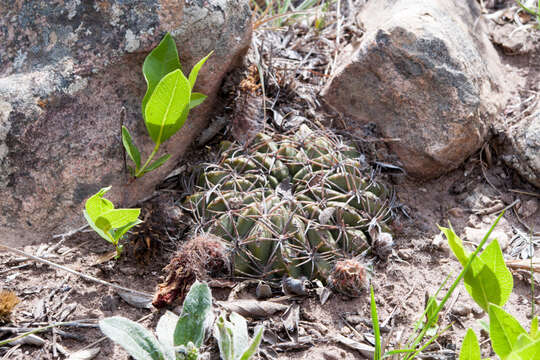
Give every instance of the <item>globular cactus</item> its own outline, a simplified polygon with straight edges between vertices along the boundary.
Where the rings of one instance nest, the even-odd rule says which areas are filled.
[[[337,261],[354,258],[370,248],[372,239],[367,229],[377,228],[387,232],[385,224],[391,217],[391,193],[387,186],[374,180],[372,170],[365,162],[355,146],[327,130],[313,130],[302,124],[296,131],[290,134],[258,134],[250,144],[245,146],[229,142],[222,142],[221,159],[218,164],[208,165],[200,175],[193,194],[186,199],[185,206],[191,210],[204,231],[219,237],[228,242],[231,252],[231,260],[236,276],[278,279],[285,275],[297,278],[304,276],[310,279],[317,278],[327,282]]]

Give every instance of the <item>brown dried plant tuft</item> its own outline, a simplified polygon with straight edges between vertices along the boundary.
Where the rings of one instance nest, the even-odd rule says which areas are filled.
[[[14,292],[5,290],[0,290],[0,322],[8,322],[15,306],[21,301]]]

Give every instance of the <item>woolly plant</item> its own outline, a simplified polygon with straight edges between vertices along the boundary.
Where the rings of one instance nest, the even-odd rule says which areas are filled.
[[[392,194],[387,187],[373,178],[374,173],[354,145],[327,130],[312,130],[305,124],[289,134],[258,134],[250,144],[244,145],[222,141],[221,160],[216,164],[207,165],[200,175],[193,194],[186,199],[185,204],[204,231],[224,239],[231,252],[231,262],[236,276],[275,279],[285,276],[314,278],[333,282],[334,288],[347,290],[351,284],[340,284],[338,279],[351,279],[355,274],[331,274],[344,268],[334,265],[341,260],[352,259],[373,247],[381,234],[392,239],[385,224],[391,217]],[[360,269],[359,279],[366,275]]]

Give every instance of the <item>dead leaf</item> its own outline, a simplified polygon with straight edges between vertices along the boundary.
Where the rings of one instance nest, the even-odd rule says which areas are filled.
[[[98,257],[94,264],[95,265],[103,264],[104,263],[108,261],[113,259],[117,254],[118,253],[114,250],[113,250]]]
[[[287,307],[289,306],[269,301],[261,301],[253,300],[239,299],[230,302],[226,301],[221,302],[217,302],[218,304],[228,311],[233,311],[245,317],[260,318],[265,318],[270,316],[277,312],[284,311],[289,308]]]
[[[299,306],[296,302],[295,304],[291,305],[284,314],[282,318],[283,325],[288,332],[296,333],[298,328],[298,324],[300,319],[300,308]]]
[[[373,358],[375,349],[374,347],[354,340],[338,334],[334,337],[334,341],[338,342],[339,343],[352,349],[356,350],[361,353],[364,357],[369,358]]]
[[[85,349],[73,353],[65,360],[88,360],[92,359],[100,352],[100,348],[96,346],[96,348]]]
[[[127,303],[132,306],[137,308],[152,309],[152,295],[143,295],[130,292],[118,291],[118,295]]]
[[[45,340],[36,335],[32,334],[31,334],[22,338],[9,342],[8,344],[12,346],[21,344],[26,345],[42,346],[46,343]]]

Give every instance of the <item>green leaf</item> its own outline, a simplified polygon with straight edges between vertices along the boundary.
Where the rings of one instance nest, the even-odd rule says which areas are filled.
[[[534,316],[536,317],[533,317],[532,322],[531,320],[530,334],[533,339],[540,339],[540,333],[538,330],[539,326],[539,321],[538,316]]]
[[[241,354],[248,348],[249,344],[249,337],[246,319],[237,313],[233,311],[229,316],[232,327],[233,333],[233,351],[234,355]]]
[[[93,230],[104,239],[108,241],[109,242],[114,243],[114,239],[106,232],[99,228],[90,217],[86,210],[83,210],[83,214],[88,223]]]
[[[519,335],[526,334],[526,332],[516,319],[512,316],[504,311],[501,307],[491,304],[489,307],[490,331],[490,336],[492,344],[492,347],[496,354],[504,360],[513,350],[517,342]]]
[[[159,167],[165,163],[171,156],[170,154],[165,154],[156,160],[145,169],[144,172],[145,173],[149,172]]]
[[[448,241],[450,247],[456,257],[463,267],[465,266],[468,260],[469,256],[468,252],[464,249],[462,241],[455,233],[453,229],[449,228],[439,227],[439,228],[445,235]]]
[[[481,360],[481,356],[480,347],[476,336],[473,330],[469,328],[463,341],[459,357],[459,360]]]
[[[527,343],[523,346],[515,346],[518,348],[514,351],[520,358],[521,359],[525,360],[532,359],[540,359],[540,339],[535,340],[537,341],[531,341]],[[522,335],[520,335],[520,338],[522,338]],[[519,341],[521,339],[518,339],[518,343]]]
[[[382,351],[381,346],[381,340],[379,323],[378,316],[374,294],[373,286],[371,284],[370,287],[371,303],[370,301],[371,312],[372,324],[374,332],[375,342],[374,360],[380,360]]]
[[[141,325],[128,319],[121,317],[112,317],[103,319],[99,322],[99,326],[102,332],[113,341],[121,346],[136,360],[172,360],[175,358],[166,357],[160,344],[150,331],[146,329]]]
[[[141,164],[141,158],[140,153],[138,149],[134,143],[130,134],[128,130],[125,126],[122,126],[122,141],[127,154],[132,160],[135,163],[137,171],[140,168]]]
[[[499,244],[497,240],[493,240],[484,250],[479,257],[491,270],[495,275],[501,292],[488,301],[502,307],[508,300],[513,288],[513,277],[510,271],[507,267]],[[498,299],[498,301],[494,300]]]
[[[193,92],[192,91],[189,106],[189,110],[203,103],[207,96],[201,93]]]
[[[104,194],[110,190],[111,186],[104,188],[100,189],[99,192],[92,196],[86,201],[85,205],[85,209],[87,213],[89,218],[95,223],[95,221],[99,215],[105,212],[114,208],[113,203],[108,200],[103,198]]]
[[[505,264],[497,241],[492,241],[480,256],[474,259],[464,278],[465,286],[471,296],[486,312],[490,302],[502,306],[507,300],[512,290],[513,284],[512,276]],[[471,255],[464,249],[461,239],[456,235],[452,229],[440,227],[447,238],[450,247],[462,266],[466,265]]]
[[[477,257],[473,261],[469,270],[464,276],[465,287],[471,296],[475,301],[484,311],[488,312],[489,303],[499,304],[501,301],[501,289],[497,278],[495,274],[481,259]]]
[[[146,107],[156,87],[163,77],[173,71],[181,68],[179,60],[175,41],[169,33],[167,33],[159,44],[146,58],[143,65],[143,72],[147,85],[147,90],[142,102],[142,112],[144,118],[146,115]]]
[[[207,56],[202,59],[194,66],[189,75],[189,81],[192,89],[195,83],[199,72],[201,68],[210,56],[212,55],[213,51],[211,51]]]
[[[101,229],[105,231],[109,231],[112,229],[117,229],[123,227],[129,223],[136,222],[140,213],[141,209],[113,209],[103,213],[96,219],[95,224]]]
[[[215,324],[214,333],[214,337],[216,338],[220,352],[221,358],[224,360],[233,360],[232,331],[227,328],[227,324],[222,314],[218,319]]]
[[[145,114],[145,123],[150,136],[156,144],[161,144],[177,132],[184,125],[181,120],[184,111],[188,106],[191,96],[191,89],[188,81],[179,68],[163,77],[156,87],[146,105]]]
[[[427,303],[426,310],[426,323],[430,323],[435,324],[438,322],[438,318],[439,316],[437,311],[438,305],[436,300],[434,296],[430,296]],[[434,319],[431,322],[430,319]]]
[[[167,346],[172,348],[174,347],[173,336],[177,323],[180,317],[170,311],[166,311],[160,318],[156,327],[156,331],[157,337],[159,341],[162,345]]]
[[[123,235],[133,227],[143,222],[142,220],[138,219],[125,225],[115,230],[111,230],[112,232],[113,238],[117,241],[123,237]]]
[[[204,325],[205,321],[211,310],[212,298],[210,290],[207,284],[196,281],[191,287],[184,301],[183,310],[174,332],[174,346],[186,345],[191,341],[196,347],[200,347],[204,339],[204,334],[205,330]]]
[[[241,357],[240,356],[240,360],[247,360],[249,359],[256,353],[261,342],[264,329],[263,326],[259,326],[259,327],[255,329],[255,335],[248,347],[243,353]]]

